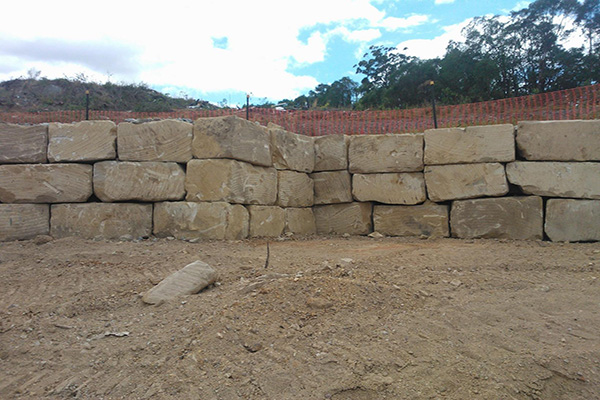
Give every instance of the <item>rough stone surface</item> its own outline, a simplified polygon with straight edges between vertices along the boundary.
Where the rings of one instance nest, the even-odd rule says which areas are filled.
[[[570,242],[579,241],[600,241],[600,201],[596,200],[549,199],[547,203],[546,208],[546,213],[545,232],[552,241]]]
[[[521,162],[517,161],[506,165],[507,176],[510,183],[520,186],[525,193],[543,196],[556,197],[600,199],[600,163],[582,162]]]
[[[449,237],[449,229],[448,206],[428,202],[424,204],[413,206],[393,206],[375,205],[373,211],[374,230],[384,235],[391,236],[416,236],[439,237]]]
[[[250,218],[250,222],[249,237],[278,237],[282,235],[285,227],[285,214],[284,209],[276,206],[265,206],[253,205],[248,207]]]
[[[46,125],[24,126],[16,125],[12,124],[0,123],[0,164],[17,163],[43,163],[47,162],[47,152],[48,134]]]
[[[453,202],[451,212],[451,228],[453,237],[468,239],[475,238],[490,238],[524,240],[541,240],[543,236],[543,202],[541,197],[530,196],[528,197],[513,197],[467,200]]]
[[[262,166],[272,166],[272,160],[270,146],[270,135],[265,127],[245,120],[235,116],[226,116],[224,117],[202,118],[195,121],[193,129],[194,135],[192,143],[192,152],[194,157],[199,159],[228,158],[243,161]]]
[[[269,128],[271,143],[273,166],[277,169],[291,170],[308,173],[314,171],[315,155],[313,138],[286,131],[280,127],[270,123]]]
[[[323,171],[346,170],[348,167],[348,137],[344,135],[328,135],[314,138],[315,163],[314,172]]]
[[[315,206],[313,210],[318,234],[334,234],[341,235],[345,234],[356,235],[368,235],[372,230],[372,203],[356,203],[338,204]]]
[[[176,120],[164,120],[162,121],[154,121],[140,124],[126,123],[122,123],[118,125],[117,136],[119,159],[129,161],[165,161],[185,163],[192,159],[192,147],[191,149],[193,125],[187,122]]]
[[[269,205],[274,205],[277,199],[277,171],[273,168],[268,168],[252,165],[248,163],[232,160],[225,160],[213,159],[211,160],[193,160],[188,163],[186,177],[187,201],[225,201],[231,203]]]
[[[246,207],[242,205],[238,204],[232,204],[228,212],[228,219],[226,232],[225,239],[232,240],[239,240],[247,238],[249,235],[249,213]]]
[[[174,200],[182,200],[185,194],[185,173],[182,167],[175,163],[157,162],[130,162],[104,161],[94,164],[94,192],[98,198],[104,202],[125,201],[132,200],[146,202]]]
[[[519,122],[516,142],[520,153],[526,160],[565,161],[600,161],[600,120],[591,120],[589,121],[567,121]]]
[[[85,202],[92,193],[92,166],[77,164],[21,164],[19,165],[0,165],[0,202],[9,203],[48,203]]]
[[[88,239],[124,239],[131,240],[151,236],[152,232],[152,204],[144,204],[122,203],[117,204],[105,203],[86,203],[84,204],[60,204],[52,205],[51,212],[51,235],[56,238],[76,236]]]
[[[423,170],[423,134],[389,134],[387,135],[376,135],[354,136],[350,138],[350,142],[348,150],[349,170],[352,173],[373,173],[396,172],[414,172]]]
[[[464,199],[489,196],[501,196],[508,193],[508,186],[505,173],[504,166],[498,163],[485,163],[483,164],[468,164],[433,166],[427,166],[425,169],[425,179],[429,199],[436,202],[459,199]]]
[[[314,203],[314,181],[305,173],[279,170],[278,173],[278,194],[277,205],[284,207],[311,207]]]
[[[424,138],[425,142],[424,159],[426,165],[454,164],[465,163],[510,162],[515,160],[515,152],[514,125],[504,124],[506,125],[480,126],[461,128],[435,129],[425,131]]]
[[[116,143],[117,127],[115,123],[111,121],[83,121],[71,124],[55,123],[50,123],[48,127],[48,158],[50,162],[94,161],[112,159],[116,159]]]
[[[314,204],[326,204],[345,203],[352,202],[351,175],[346,171],[327,171],[323,172],[313,173],[309,175],[313,179],[314,185]]]
[[[25,240],[34,238],[39,235],[47,235],[49,232],[49,224],[50,216],[49,205],[45,204],[0,204],[0,241]]]
[[[314,215],[312,208],[285,208],[285,226],[284,233],[291,233],[297,235],[312,235],[316,234],[316,227]]]
[[[355,200],[360,201],[374,201],[387,204],[412,205],[424,202],[426,199],[425,183],[423,173],[397,173],[375,174],[354,174],[352,178],[352,192]]]

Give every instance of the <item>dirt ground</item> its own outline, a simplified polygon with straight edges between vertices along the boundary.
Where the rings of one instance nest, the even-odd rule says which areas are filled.
[[[135,242],[95,242],[76,238],[0,243],[0,399],[74,398],[100,399],[600,399],[600,244],[438,239],[434,240],[387,238],[340,238],[281,239],[270,242],[270,264],[265,268],[266,240],[192,243],[166,239]],[[200,293],[156,306],[143,305],[140,295],[171,273],[200,258],[218,270],[219,282]]]

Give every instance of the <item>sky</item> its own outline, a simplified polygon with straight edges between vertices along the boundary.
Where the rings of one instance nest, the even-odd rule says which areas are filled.
[[[345,76],[360,81],[354,67],[372,45],[396,46],[406,54],[426,59],[443,56],[449,40],[461,40],[460,31],[473,17],[487,15],[504,15],[527,6],[531,1],[511,0],[238,0],[207,0],[158,2],[105,0],[98,2],[55,0],[2,2],[3,21],[0,25],[0,81],[30,76],[35,70],[48,79],[84,77],[94,82],[141,83],[172,96],[184,96],[232,105],[244,104],[248,93],[253,104],[294,98],[309,91],[320,83],[330,83]]]

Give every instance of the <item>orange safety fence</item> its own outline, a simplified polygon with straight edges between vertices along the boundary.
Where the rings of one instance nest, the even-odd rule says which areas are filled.
[[[600,119],[600,84],[571,89],[520,97],[460,105],[440,106],[436,107],[438,127],[443,128],[510,123],[515,124],[520,121],[563,120],[586,119]],[[432,107],[406,109],[357,111],[353,110],[280,110],[250,107],[249,119],[266,125],[270,122],[281,126],[286,130],[311,136],[317,136],[333,134],[373,134],[422,132],[434,127]],[[231,115],[246,118],[246,109],[229,109],[203,110],[186,109],[169,112],[149,112],[105,111],[89,110],[89,120],[111,120],[117,123],[132,119],[156,118],[160,119],[179,118],[194,120],[198,118]],[[19,124],[32,124],[52,122],[70,123],[85,120],[85,110],[66,110],[64,111],[0,113],[0,121]]]

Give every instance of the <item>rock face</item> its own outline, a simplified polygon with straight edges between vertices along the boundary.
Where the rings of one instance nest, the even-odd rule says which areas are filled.
[[[315,156],[313,138],[286,131],[279,127],[273,124],[269,124],[269,129],[271,143],[273,166],[277,169],[298,171],[308,173],[314,170]]]
[[[48,127],[48,135],[49,139],[48,148],[48,158],[50,162],[94,161],[112,159],[116,159],[116,143],[117,127],[115,123],[111,121],[82,121],[74,124],[50,123]]]
[[[423,173],[389,173],[385,174],[354,174],[352,178],[352,192],[355,200],[360,201],[374,201],[387,204],[412,205],[424,202],[426,198],[425,184],[424,180]]]
[[[547,203],[546,212],[545,232],[552,241],[570,242],[579,241],[600,241],[600,201],[596,200],[549,199]]]
[[[164,120],[162,121],[154,121],[140,124],[126,123],[119,124],[117,134],[117,139],[119,155],[119,160],[134,161],[161,161],[185,163],[192,159],[192,135],[193,125],[187,122],[175,120]]]
[[[346,171],[328,171],[324,172],[313,173],[309,175],[313,179],[314,185],[314,204],[326,204],[345,203],[352,202],[351,175]]]
[[[51,235],[56,238],[75,236],[88,239],[125,239],[130,240],[148,237],[152,234],[152,204],[141,204],[121,203],[117,204],[103,203],[87,203],[85,204],[59,204],[53,205],[51,211]]]
[[[391,206],[375,205],[373,211],[374,230],[382,234],[389,236],[414,236],[441,237],[449,237],[448,206],[429,202],[421,205],[411,206]]]
[[[541,197],[531,196],[529,197],[511,197],[492,199],[482,199],[459,201],[453,202],[451,213],[451,228],[453,237],[469,239],[474,238],[494,238],[524,240],[541,240],[543,236],[543,202]]]
[[[39,235],[47,235],[49,232],[50,210],[50,206],[46,204],[0,204],[0,241],[24,240],[31,239]]]
[[[315,163],[314,167],[314,171],[323,171],[346,170],[348,166],[348,149],[347,136],[341,135],[328,135],[314,138]]]
[[[372,230],[372,203],[349,203],[347,204],[337,204],[317,206],[313,209],[318,234],[333,234],[368,235]]]
[[[414,172],[423,170],[423,135],[409,134],[377,135],[355,136],[351,137],[348,151],[349,169],[350,173],[373,173],[396,172]]]
[[[228,158],[242,161],[261,166],[272,166],[272,162],[270,146],[270,135],[266,128],[235,116],[227,116],[223,117],[202,118],[195,121],[193,129],[194,135],[192,143],[192,153],[195,158],[203,159]]]
[[[74,164],[21,164],[19,165],[0,165],[0,202],[9,203],[52,203],[75,202],[84,202],[92,195],[92,166],[88,165]]]
[[[307,174],[293,171],[278,171],[278,194],[277,205],[284,207],[311,207],[314,203],[314,182]]]
[[[464,199],[489,196],[501,196],[508,193],[508,186],[505,173],[504,166],[498,163],[487,163],[483,164],[467,164],[457,165],[427,166],[425,169],[425,178],[427,189],[429,199],[436,202],[459,199]]]
[[[600,120],[592,120],[588,121],[555,121],[533,122],[519,122],[516,140],[521,155],[528,160],[565,161],[600,161]]]
[[[245,204],[274,205],[276,201],[278,188],[277,181],[277,171],[273,168],[268,168],[252,165],[241,161],[212,159],[213,160],[193,160],[188,163],[185,186],[187,191],[186,201],[224,201],[232,203]]]
[[[285,208],[285,226],[284,233],[292,233],[296,235],[312,235],[316,234],[316,225],[313,210],[310,208]]]
[[[250,224],[249,237],[278,237],[283,233],[285,226],[285,214],[284,209],[276,206],[261,206],[253,205],[247,207],[250,215]]]
[[[185,195],[185,189],[184,185],[185,173],[181,166],[175,163],[151,162],[128,162],[105,161],[94,164],[94,193],[103,202],[125,201],[132,200],[146,202],[173,200],[181,200]]]
[[[19,163],[43,163],[47,162],[47,148],[48,138],[47,127],[43,125],[28,126],[24,126],[2,123],[0,123],[0,164]]]
[[[600,199],[600,163],[583,162],[579,163],[555,162],[522,162],[518,161],[506,165],[506,171],[509,181],[513,184],[520,186],[525,193],[543,196],[577,198]]]
[[[496,125],[492,126],[481,126],[462,128],[439,129],[427,130],[424,135],[425,143],[424,159],[426,165],[433,165],[467,163],[510,162],[515,160],[515,150],[514,129],[513,125]]]

